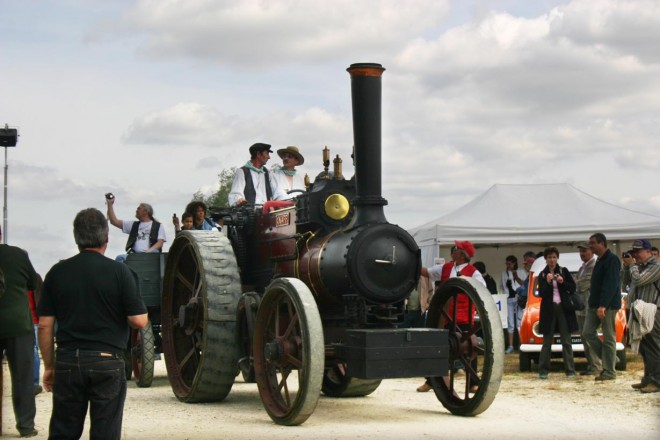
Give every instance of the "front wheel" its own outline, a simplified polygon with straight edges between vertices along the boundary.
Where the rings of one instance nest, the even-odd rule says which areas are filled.
[[[150,387],[152,383],[154,374],[155,352],[154,335],[151,323],[149,320],[143,329],[131,329],[131,357],[133,376],[138,387]]]
[[[301,424],[313,413],[318,401],[322,384],[324,368],[324,338],[320,315],[313,295],[302,281],[294,278],[278,278],[268,286],[260,304],[255,323],[253,347],[254,369],[261,399],[268,414],[275,423],[288,426]]]
[[[489,291],[480,283],[469,277],[448,278],[437,290],[430,305],[427,326],[430,327],[449,330],[449,371],[429,379],[437,397],[446,409],[454,414],[464,416],[472,416],[480,414],[490,406],[498,391],[503,373],[504,343],[499,313]],[[465,375],[457,375],[460,369],[465,369]]]

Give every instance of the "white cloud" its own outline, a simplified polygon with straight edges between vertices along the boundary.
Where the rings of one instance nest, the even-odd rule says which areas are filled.
[[[329,57],[352,58],[366,54],[381,58],[397,48],[410,37],[438,25],[448,11],[448,2],[435,0],[382,0],[366,2],[339,0],[330,2],[285,0],[273,1],[250,0],[232,1],[196,0],[174,1],[142,0],[122,17],[121,27],[146,34],[146,43],[139,50],[153,58],[168,59],[175,57],[192,58],[203,62],[229,64],[247,68],[280,66],[284,64],[298,64],[325,60]]]

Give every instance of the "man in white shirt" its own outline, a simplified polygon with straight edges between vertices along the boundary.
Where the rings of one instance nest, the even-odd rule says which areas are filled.
[[[106,197],[107,209],[107,216],[110,223],[124,232],[129,235],[126,246],[126,252],[143,253],[162,252],[162,248],[166,239],[166,237],[163,225],[154,219],[153,214],[153,208],[148,203],[140,203],[136,209],[135,217],[139,221],[125,220],[118,219],[113,208],[115,197]],[[123,254],[116,257],[116,261],[124,261],[127,255]]]
[[[296,166],[304,164],[304,158],[297,147],[293,146],[288,147],[277,150],[277,154],[282,158],[282,165],[276,164],[271,168],[272,176],[277,183],[277,187],[286,194],[285,199],[288,200],[296,197],[300,192],[305,190],[305,185],[303,176],[296,171]]]
[[[271,149],[271,145],[263,143],[255,143],[249,149],[251,157],[249,161],[243,166],[237,170],[234,176],[230,192],[228,199],[230,206],[253,205],[263,205],[266,201],[273,200],[282,200],[286,197],[286,193],[278,189],[277,183],[273,178],[272,173],[269,173],[265,166],[270,158]]]

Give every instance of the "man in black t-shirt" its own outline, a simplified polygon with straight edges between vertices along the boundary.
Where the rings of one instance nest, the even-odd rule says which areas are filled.
[[[54,393],[49,435],[53,438],[81,438],[87,409],[90,404],[90,437],[120,439],[123,409],[126,392],[126,381],[123,355],[130,328],[142,328],[148,323],[147,310],[139,294],[134,274],[129,267],[104,256],[108,241],[108,223],[101,212],[92,207],[79,212],[74,221],[74,237],[80,253],[53,266],[46,276],[37,310],[39,317],[38,337],[44,364],[44,389]],[[54,355],[54,322],[57,321],[57,351]]]

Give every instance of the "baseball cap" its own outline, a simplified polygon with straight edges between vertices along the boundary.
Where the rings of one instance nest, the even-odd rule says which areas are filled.
[[[589,249],[590,247],[588,242],[584,241],[577,244],[577,248],[580,249],[580,248],[585,249]]]
[[[627,252],[634,252],[638,250],[647,249],[651,249],[652,245],[651,244],[648,240],[642,239],[637,239],[639,240],[635,240],[632,242],[631,249]]]

